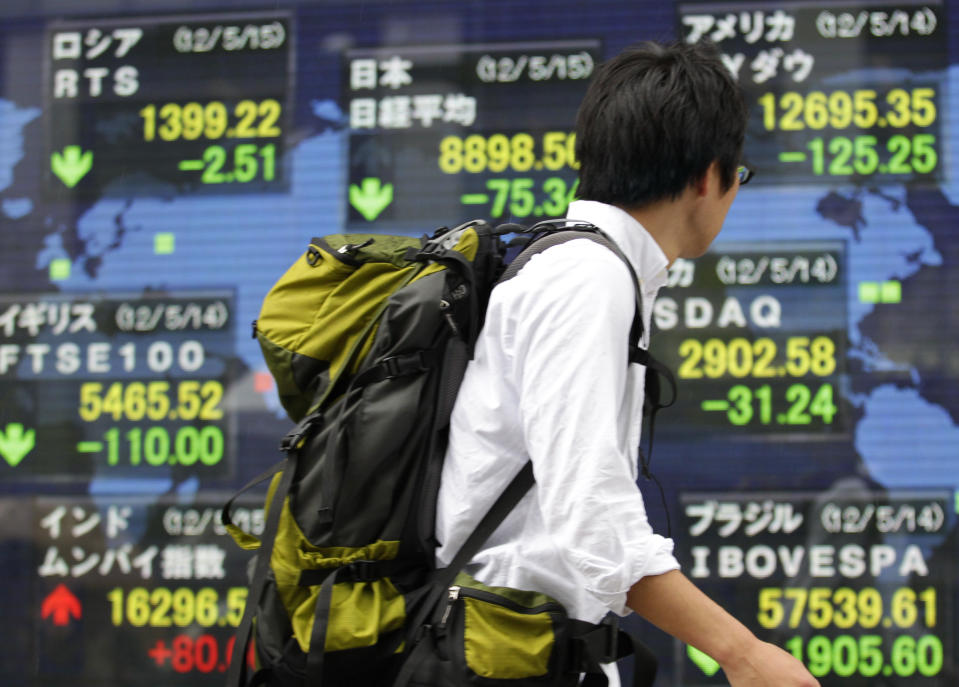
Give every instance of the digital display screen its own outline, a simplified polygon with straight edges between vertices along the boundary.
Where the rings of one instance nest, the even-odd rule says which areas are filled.
[[[137,477],[178,468],[209,471],[211,477],[230,476],[234,462],[232,419],[224,407],[224,394],[234,381],[225,362],[233,356],[234,339],[231,335],[232,294],[176,294],[160,297],[111,295],[64,299],[61,294],[40,295],[3,303],[4,342],[0,347],[3,415],[21,420],[7,425],[0,453],[16,471],[10,478],[88,479],[94,470],[118,477]]]
[[[350,144],[349,222],[352,227],[367,229],[379,226],[422,228],[436,211],[457,217],[469,213],[498,220],[508,217],[524,220],[563,216],[576,188],[575,136],[571,129],[579,99],[602,54],[596,41],[373,50],[348,52],[343,78],[349,110]]]
[[[70,675],[80,675],[97,684],[127,684],[148,675],[186,685],[208,684],[212,674],[223,674],[228,667],[248,592],[244,577],[234,573],[245,568],[246,555],[228,537],[218,518],[222,499],[203,497],[185,506],[169,499],[157,501],[132,497],[3,499],[3,511],[18,510],[21,518],[32,520],[33,561],[24,562],[38,576],[30,603],[36,614],[35,650],[39,660],[36,679],[38,685]],[[263,506],[237,507],[235,520],[253,534],[263,533]]]
[[[823,436],[847,431],[848,411],[842,409],[841,386],[845,378],[846,311],[842,306],[845,289],[845,244],[792,244],[769,241],[766,253],[759,253],[751,246],[734,247],[728,244],[697,261],[678,260],[671,269],[670,280],[654,306],[654,323],[658,331],[656,344],[664,362],[675,374],[683,394],[677,394],[676,412],[704,429],[711,428],[724,435],[774,434]]]
[[[117,195],[163,194],[165,189],[254,192],[283,188],[286,182],[282,164],[287,126],[292,34],[287,15],[224,14],[99,21],[51,22],[46,35],[46,107],[49,112],[48,152],[50,163],[48,198],[66,194],[96,198],[116,187]]]
[[[943,550],[954,516],[951,492],[906,492],[860,493],[839,491],[811,496],[801,492],[734,494],[684,494],[683,499],[684,530],[689,534],[682,555],[693,562],[688,573],[708,593],[742,610],[762,638],[782,646],[807,665],[814,676],[842,684],[841,678],[866,685],[873,678],[904,684],[940,684],[954,659],[955,640],[952,596],[953,562],[936,560],[936,553]],[[709,657],[688,647],[684,669],[690,684],[727,684]]]
[[[653,481],[639,480],[653,529],[672,538],[684,573],[758,635],[798,657],[825,687],[946,687],[959,683],[956,572],[959,501],[959,257],[958,2],[796,0],[791,2],[509,0],[376,2],[298,0],[264,3],[123,0],[113,3],[4,3],[0,10],[0,555],[5,583],[0,586],[0,683],[40,687],[200,686],[224,680],[244,604],[251,554],[238,548],[219,522],[219,509],[238,488],[280,459],[279,442],[291,427],[251,328],[266,293],[316,236],[344,232],[420,235],[476,218],[525,224],[564,215],[577,193],[575,112],[601,62],[641,40],[713,40],[744,91],[749,113],[743,160],[756,174],[738,193],[719,237],[705,257],[675,261],[653,307],[651,352],[677,376],[678,400],[656,416]],[[704,687],[726,683],[716,661],[631,616],[623,620],[661,659],[657,687]],[[254,536],[263,532],[264,489],[242,496],[233,520]]]
[[[771,184],[857,180],[879,183],[941,178],[942,139],[939,132],[940,110],[944,104],[941,74],[947,63],[946,32],[941,29],[946,9],[939,3],[757,3],[730,10],[729,6],[712,3],[680,4],[681,34],[690,43],[707,38],[720,46],[727,66],[737,75],[752,105],[749,157],[764,172],[756,178]]]

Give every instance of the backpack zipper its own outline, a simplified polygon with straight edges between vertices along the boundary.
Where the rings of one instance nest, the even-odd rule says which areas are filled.
[[[448,620],[453,606],[456,601],[459,597],[461,587],[455,585],[450,587],[448,591],[447,604],[439,624],[441,628],[446,626]]]
[[[364,242],[359,244],[345,244],[335,251],[341,255],[347,255],[354,256],[357,251],[374,243],[374,239],[371,238]]]
[[[444,628],[450,615],[452,608],[456,601],[462,598],[472,598],[503,607],[518,613],[532,615],[552,611],[564,612],[563,607],[558,602],[552,601],[533,607],[528,607],[494,593],[469,587],[451,586],[448,592],[447,605],[439,625]]]
[[[451,305],[449,301],[444,299],[440,301],[439,307],[444,317],[454,336],[458,338],[462,338],[460,330],[453,317],[450,311]]]

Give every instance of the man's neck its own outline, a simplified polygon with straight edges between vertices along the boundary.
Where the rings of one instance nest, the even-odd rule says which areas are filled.
[[[677,199],[660,201],[634,209],[621,208],[642,225],[659,246],[667,258],[670,265],[683,253],[684,245],[683,241],[686,234],[689,221],[688,204],[685,199],[686,192]]]

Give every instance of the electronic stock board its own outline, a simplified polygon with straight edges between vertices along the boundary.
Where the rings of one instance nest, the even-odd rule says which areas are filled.
[[[684,572],[758,634],[796,655],[826,685],[953,685],[957,676],[956,586],[959,432],[959,320],[951,300],[959,291],[958,188],[955,169],[955,2],[866,2],[507,2],[273,3],[271,9],[156,2],[52,15],[40,9],[5,9],[0,29],[0,544],[6,581],[0,595],[8,622],[0,633],[0,682],[41,686],[205,685],[222,680],[245,599],[246,555],[223,533],[216,511],[233,490],[276,460],[276,444],[288,425],[249,328],[263,295],[314,235],[343,231],[421,234],[476,217],[525,223],[563,215],[577,192],[574,112],[597,65],[630,43],[645,39],[712,40],[744,90],[750,110],[744,158],[757,177],[739,192],[719,241],[698,261],[677,260],[653,308],[653,351],[677,373],[679,400],[657,418],[655,473],[665,493],[641,483],[655,527],[672,535]],[[715,660],[629,619],[663,659],[658,686],[726,684]],[[254,534],[263,530],[262,497],[242,501],[237,521]]]

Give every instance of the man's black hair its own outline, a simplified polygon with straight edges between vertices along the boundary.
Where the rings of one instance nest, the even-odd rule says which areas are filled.
[[[580,163],[578,197],[633,209],[660,200],[676,198],[689,186],[703,177],[712,161],[718,161],[723,192],[731,188],[742,151],[747,115],[746,104],[738,84],[722,62],[718,51],[712,44],[661,43],[649,42],[630,47],[598,68],[578,112],[576,126],[576,154]]]

